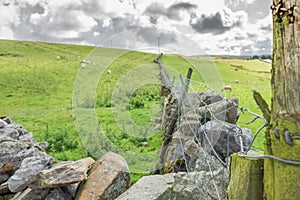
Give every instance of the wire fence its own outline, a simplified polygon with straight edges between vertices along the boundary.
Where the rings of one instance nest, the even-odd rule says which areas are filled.
[[[175,169],[180,169],[189,174],[193,174],[197,177],[194,172],[200,173],[204,170],[208,173],[210,178],[201,180],[193,179],[199,196],[204,199],[224,199],[226,190],[229,180],[229,174],[228,170],[230,155],[235,152],[239,152],[245,156],[252,146],[253,142],[259,133],[268,125],[264,117],[250,111],[250,109],[238,105],[237,100],[233,98],[226,98],[222,95],[212,90],[203,83],[195,80],[191,80],[189,75],[185,79],[180,74],[180,85],[171,82],[163,66],[158,60],[163,56],[161,54],[154,62],[159,65],[162,84],[162,88],[170,88],[168,100],[165,104],[164,111],[163,122],[166,128],[163,150],[161,152],[161,161],[165,168],[167,162],[173,161],[173,172],[179,172]],[[238,126],[236,123],[241,113],[253,116],[253,119],[246,124],[247,125],[252,123],[259,119],[262,121],[262,124],[256,131],[253,138],[250,130],[246,128]],[[196,156],[191,154],[186,146],[191,143],[195,144],[193,150],[199,154]],[[191,163],[195,156],[198,159],[197,166],[191,167]],[[179,166],[175,167],[179,159],[183,160]],[[177,145],[174,151],[174,145]]]

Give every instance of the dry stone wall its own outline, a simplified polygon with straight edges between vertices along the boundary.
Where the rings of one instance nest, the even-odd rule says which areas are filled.
[[[76,199],[80,200],[89,199],[114,199],[129,188],[130,180],[130,175],[127,163],[124,158],[111,152],[107,153],[96,162],[93,158],[88,157],[77,161],[71,161],[56,163],[53,157],[49,156],[45,150],[48,144],[45,142],[34,142],[33,134],[29,132],[19,124],[14,123],[10,118],[3,117],[0,120],[0,200],[12,199],[15,200],[71,200]],[[95,193],[91,197],[90,191]]]

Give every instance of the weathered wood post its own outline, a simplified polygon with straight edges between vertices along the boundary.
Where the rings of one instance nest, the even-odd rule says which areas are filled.
[[[238,154],[233,154],[231,158],[230,169],[230,183],[227,192],[227,196],[228,200],[259,200],[263,199],[263,167],[264,159],[251,159],[238,156]]]
[[[300,140],[296,140],[300,133],[300,0],[273,0],[273,32],[274,36],[273,41],[273,51],[272,78],[271,82],[272,88],[272,97],[271,120],[269,129],[266,133],[265,144],[265,154],[271,155],[288,160],[300,161]],[[286,163],[272,159],[265,159],[264,166],[264,179],[265,199],[272,200],[295,199],[299,199],[300,195],[300,166]]]

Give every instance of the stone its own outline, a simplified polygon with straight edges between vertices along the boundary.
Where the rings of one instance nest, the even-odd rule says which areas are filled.
[[[12,171],[8,171],[5,173],[0,173],[0,184],[4,182],[15,173],[16,170],[18,170],[22,162],[25,158],[32,157],[38,157],[41,153],[42,152],[37,149],[38,148],[30,147],[30,145],[26,146],[25,143],[17,143],[17,146],[20,144],[24,144],[25,146],[23,150],[18,151],[19,149],[17,148],[15,152],[10,153],[7,155],[0,157],[0,163],[2,163],[2,165],[10,166],[14,167]],[[12,145],[12,147],[16,147],[16,146]],[[1,149],[4,150],[6,149]]]
[[[226,121],[226,122],[235,124],[236,123],[239,116],[238,107],[238,100],[235,98],[231,98],[233,99],[224,99],[221,101],[205,106],[199,107],[198,110],[199,114],[202,115],[203,118],[206,118],[206,122],[210,120],[217,120]]]
[[[210,152],[208,152],[203,148],[198,146],[193,152],[188,163],[188,171],[191,172],[203,171],[208,172],[211,170],[213,170],[213,171],[221,168],[224,167],[223,163],[214,156],[212,156]]]
[[[200,101],[201,99],[200,107],[203,106],[209,105],[223,100],[225,98],[222,95],[215,92],[205,92],[200,95]]]
[[[29,188],[28,188],[23,191],[16,194],[14,196],[11,200],[44,200],[47,196],[49,192],[49,190],[33,190]]]
[[[108,152],[108,153],[102,156],[99,161],[96,162],[92,168],[89,173],[88,179],[80,184],[79,188],[78,188],[75,200],[94,200],[99,199],[112,200],[114,199],[124,192],[129,188],[130,180],[130,174],[128,166],[126,160],[121,156],[112,152]]]
[[[30,144],[21,142],[22,141],[15,140],[9,137],[0,137],[0,150],[1,148],[0,155],[0,162],[2,162],[1,159],[1,157],[9,155],[14,155],[19,152],[26,149],[30,148],[31,145]]]
[[[226,168],[222,168],[212,172],[194,172],[186,173],[184,172],[167,174],[163,175],[157,175],[147,176],[143,177],[128,190],[117,198],[115,199],[118,200],[140,199],[147,200],[158,200],[181,199],[203,199],[207,200],[220,199],[224,199],[228,182],[228,173],[224,172],[228,170]]]
[[[46,153],[38,151],[35,156],[31,157],[28,157],[23,160],[19,169],[15,172],[13,176],[9,178],[8,183],[9,190],[12,192],[19,192],[26,188],[27,181],[33,176],[37,173],[43,170],[48,167],[54,163],[54,159]]]
[[[49,145],[49,143],[47,142],[38,142],[35,144],[44,149],[47,149]]]
[[[173,133],[172,139],[172,143],[176,143],[176,144],[178,143],[183,144],[187,141],[190,140],[194,140],[194,137],[197,135],[189,134],[183,134],[183,133],[179,131],[175,131],[177,132]]]
[[[29,132],[31,133],[22,134],[24,135],[19,136],[18,140],[24,142],[34,142],[33,133]]]
[[[239,136],[241,134],[244,148],[249,146],[252,140],[252,135],[251,130],[218,120],[214,120],[209,122],[208,122],[199,128],[198,134],[198,138],[204,148],[211,150],[214,149],[223,161],[231,155],[232,153],[241,151],[241,148]]]
[[[183,146],[183,149],[185,153],[188,157],[191,157],[196,150],[199,146],[194,140],[189,140],[185,142]]]
[[[93,158],[88,157],[77,161],[74,161],[62,162],[53,166],[49,169],[45,169],[40,171],[36,173],[28,180],[26,184],[29,188],[34,189],[47,189],[64,186],[79,182],[80,182],[87,179],[87,172],[90,168],[91,165],[95,162]]]
[[[9,117],[5,117],[1,120],[5,121],[7,124],[13,124],[14,123],[13,120],[12,121]]]
[[[0,141],[0,150],[1,148],[0,155],[0,184],[1,184],[9,179],[15,172],[20,166],[22,162],[25,158],[33,156],[40,153],[39,152],[36,148],[34,148],[30,147],[30,144],[23,143],[19,141],[11,139],[12,138],[1,138]]]
[[[189,111],[194,112],[198,108],[202,106],[206,106],[223,100],[224,98],[223,96],[214,92],[199,92],[201,93],[196,93],[188,94],[188,95],[185,100],[184,99],[183,105],[185,112]]]
[[[53,190],[52,188],[48,195],[46,199],[44,200],[72,200],[72,196],[63,190],[64,189],[58,188],[54,188]]]
[[[201,118],[203,118],[202,116],[197,114],[193,111],[191,112],[189,112],[185,114],[185,113],[182,114],[181,119],[181,120],[190,121],[196,121],[200,122],[204,119]]]
[[[0,184],[1,184],[8,180],[10,177],[14,172],[14,166],[12,164],[8,163],[5,164],[1,163],[0,164]]]
[[[176,170],[175,172],[174,165],[175,165],[177,160],[184,160],[184,151],[182,149],[181,145],[178,143],[173,143],[169,145],[166,151],[163,162],[164,164],[164,173],[177,172]]]
[[[6,182],[0,185],[0,196],[2,196],[6,194],[10,193],[8,186],[8,183]]]
[[[2,129],[6,128],[7,124],[7,122],[1,119],[0,120],[0,129]]]
[[[7,128],[16,130],[19,134],[19,135],[23,135],[28,133],[28,132],[25,128],[24,129],[22,125],[14,123],[10,123],[12,124],[8,124],[7,127]],[[16,139],[18,139],[17,137]]]
[[[19,133],[16,129],[7,127],[7,128],[4,129],[0,135],[0,137],[9,137],[13,139],[18,139],[19,137]]]
[[[179,158],[183,158],[184,154],[183,147],[187,141],[194,140],[194,136],[187,136],[178,131],[177,131],[173,134],[171,142],[165,147],[164,156],[165,157],[161,158],[164,162],[168,162],[172,160],[175,160]],[[162,156],[161,154],[160,156]]]
[[[161,197],[167,197],[172,195],[172,188],[174,184],[174,174],[167,174],[165,175],[159,175],[145,176],[138,180],[132,187],[117,198],[115,199],[118,200],[136,200],[140,199],[147,200],[153,200],[164,199]],[[169,198],[163,198],[166,200]]]
[[[14,195],[12,194],[7,194],[9,195],[0,196],[0,200],[8,200],[12,199]]]
[[[62,187],[61,188],[64,192],[69,194],[72,198],[73,199],[74,199],[76,195],[76,191],[80,183],[76,183]]]
[[[184,121],[182,122],[181,122],[179,130],[181,133],[187,136],[196,136],[197,134],[197,132],[200,126],[201,125],[199,121]]]

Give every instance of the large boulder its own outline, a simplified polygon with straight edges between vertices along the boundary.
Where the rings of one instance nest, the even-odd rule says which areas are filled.
[[[128,190],[117,198],[117,200],[136,200],[140,199],[147,200],[158,200],[181,199],[203,199],[207,200],[218,199],[224,199],[226,190],[228,183],[228,173],[223,172],[228,170],[225,168],[221,168],[212,172],[203,172],[205,171],[185,173],[184,172],[161,175],[146,176],[142,178]]]
[[[88,157],[77,161],[74,161],[62,162],[56,165],[55,165],[49,169],[46,169],[39,172],[32,176],[27,182],[27,186],[32,189],[46,189],[64,186],[79,182],[80,182],[87,179],[87,173],[90,168],[91,165],[95,162],[93,158]]]
[[[210,152],[214,150],[223,161],[227,158],[231,156],[232,153],[238,152],[242,151],[241,146],[240,136],[241,136],[244,148],[248,148],[251,143],[252,139],[252,134],[251,130],[233,124],[227,123],[223,121],[217,120],[212,120],[203,125],[199,128],[198,135],[198,139],[203,147]]]
[[[96,162],[90,171],[87,180],[81,183],[77,191],[75,200],[95,200],[101,199],[105,200],[114,199],[124,192],[129,188],[130,180],[130,174],[128,166],[126,160],[121,156],[112,152],[109,152],[100,158],[100,160]]]
[[[138,182],[134,184],[131,188],[117,198],[116,200],[137,200],[141,199],[146,200],[151,200],[164,199],[161,197],[167,197],[172,195],[172,190],[174,183],[174,174],[168,174],[164,175],[159,175],[145,176],[138,180]],[[165,198],[166,200],[170,198]]]

